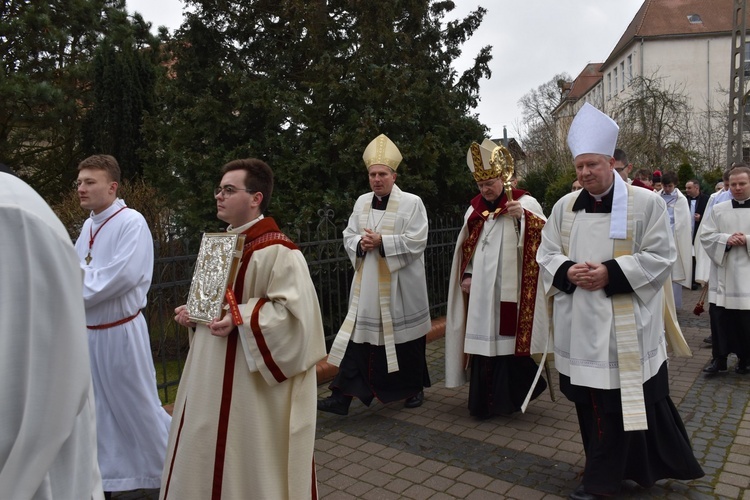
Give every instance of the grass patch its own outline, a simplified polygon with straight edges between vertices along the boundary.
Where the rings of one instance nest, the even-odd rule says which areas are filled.
[[[184,367],[184,361],[174,360],[163,361],[155,359],[156,379],[159,395],[162,404],[172,404],[175,402],[179,379]]]

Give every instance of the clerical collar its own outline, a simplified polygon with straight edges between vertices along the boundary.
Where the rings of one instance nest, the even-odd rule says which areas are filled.
[[[611,213],[614,195],[613,185],[602,194],[596,195],[590,194],[586,189],[582,189],[576,201],[573,206],[573,211],[577,211],[584,210],[588,213]],[[600,201],[600,205],[597,205],[596,201]]]
[[[734,199],[732,200],[732,204],[733,208],[750,208],[750,201],[749,203],[750,198],[747,198],[743,200],[738,200]]]
[[[493,201],[492,202],[483,197],[481,198],[483,203],[484,203],[487,208],[489,212],[494,212],[501,201],[502,194],[502,192],[500,196],[499,196]]]
[[[387,206],[390,195],[390,193],[382,197],[378,197],[377,195],[373,195],[371,208],[379,210],[385,210]]]
[[[260,214],[258,217],[240,226],[236,227],[229,226],[226,230],[227,232],[236,233],[242,233],[251,227],[264,218],[264,214]]]

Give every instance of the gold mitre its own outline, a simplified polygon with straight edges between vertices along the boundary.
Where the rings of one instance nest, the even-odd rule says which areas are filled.
[[[363,160],[367,168],[375,164],[385,165],[395,171],[402,160],[402,156],[397,146],[384,134],[381,134],[371,141],[366,148],[363,154]]]
[[[498,146],[489,139],[485,139],[481,145],[473,141],[467,153],[467,164],[474,177],[475,181],[478,182],[498,177],[502,174],[499,169],[492,166],[490,160],[493,152]]]

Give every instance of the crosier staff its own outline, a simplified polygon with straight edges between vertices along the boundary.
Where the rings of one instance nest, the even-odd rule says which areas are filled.
[[[501,145],[496,147],[492,152],[490,159],[490,164],[495,170],[500,172],[500,176],[503,183],[506,196],[508,203],[513,201],[511,180],[514,174],[514,161],[510,152],[506,147]],[[514,227],[518,239],[520,239],[519,224],[514,220]]]

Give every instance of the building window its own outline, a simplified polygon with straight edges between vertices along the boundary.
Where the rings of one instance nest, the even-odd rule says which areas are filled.
[[[749,77],[750,75],[750,42],[746,42],[745,46],[744,57],[744,63],[743,65],[744,69],[745,77]]]
[[[623,60],[620,64],[621,84],[621,90],[623,91],[625,90],[626,80],[624,65],[624,61]]]
[[[611,99],[612,95],[612,82],[611,73],[607,73],[607,88],[608,86],[607,95],[607,100]]]
[[[702,20],[699,14],[691,14],[687,16],[689,23],[694,24],[702,24]]]
[[[617,94],[618,90],[618,70],[616,66],[613,70],[614,88],[614,94]]]
[[[627,82],[629,85],[632,80],[633,76],[632,63],[632,54],[627,56]]]

